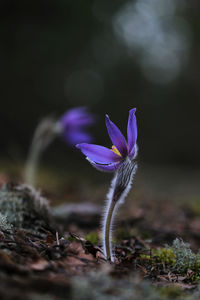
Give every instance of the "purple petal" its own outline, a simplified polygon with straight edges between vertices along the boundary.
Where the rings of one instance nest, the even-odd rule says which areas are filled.
[[[92,137],[89,133],[78,130],[71,130],[63,132],[63,136],[66,142],[71,145],[75,145],[79,143],[91,143],[92,141]]]
[[[109,119],[108,115],[106,115],[106,124],[108,132],[108,133],[113,144],[118,150],[122,155],[123,157],[127,155],[127,144],[125,139],[123,135],[117,126]]]
[[[112,172],[116,171],[119,167],[121,165],[122,161],[106,165],[100,164],[94,162],[89,159],[88,160],[94,168],[95,168],[100,171],[107,172]]]
[[[129,154],[130,159],[136,159],[138,152],[138,147],[136,143],[135,145]]]
[[[120,159],[119,155],[116,154],[111,150],[105,147],[93,144],[82,143],[75,146],[80,149],[84,155],[85,155],[91,160],[97,163],[106,164],[108,164],[119,161]]]
[[[136,109],[134,108],[129,111],[129,116],[127,130],[128,147],[128,151],[130,156],[134,154],[134,150],[137,139],[137,126],[135,113]]]
[[[60,119],[61,124],[64,129],[67,128],[75,128],[79,127],[86,126],[93,124],[95,120],[94,116],[90,113],[88,112],[86,107],[76,107],[78,108],[74,108],[67,111]]]

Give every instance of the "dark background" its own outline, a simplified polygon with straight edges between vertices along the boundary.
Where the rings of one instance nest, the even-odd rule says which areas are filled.
[[[184,165],[198,167],[200,163],[199,113],[200,109],[200,72],[199,68],[200,32],[200,1],[137,0],[133,1],[117,0],[113,1],[101,0],[48,0],[22,1],[0,0],[0,99],[1,103],[0,116],[1,140],[0,155],[8,159],[25,159],[34,129],[43,116],[53,114],[60,117],[69,107],[87,105],[98,117],[98,122],[93,130],[96,143],[110,146],[104,122],[106,112],[125,134],[129,108],[137,107],[137,114],[139,133],[140,160],[146,163],[157,164]],[[47,158],[59,153],[59,158],[67,162],[72,151],[58,140],[51,146],[53,151],[48,151]],[[72,158],[76,158],[79,154],[75,153]]]

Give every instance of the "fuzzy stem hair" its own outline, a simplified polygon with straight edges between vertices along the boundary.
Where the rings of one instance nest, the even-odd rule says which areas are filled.
[[[136,172],[137,168],[137,164],[128,158],[122,163],[122,164],[116,172],[114,177],[111,183],[111,186],[107,196],[107,199],[104,214],[102,220],[102,235],[103,251],[105,256],[108,261],[114,262],[114,258],[112,248],[112,230],[114,218],[116,211],[120,204],[122,204],[130,189],[132,184],[133,178]]]

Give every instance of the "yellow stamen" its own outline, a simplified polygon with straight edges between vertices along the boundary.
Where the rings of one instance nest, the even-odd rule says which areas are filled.
[[[121,154],[115,146],[113,144],[112,149],[112,151],[116,154],[121,157],[122,155]]]

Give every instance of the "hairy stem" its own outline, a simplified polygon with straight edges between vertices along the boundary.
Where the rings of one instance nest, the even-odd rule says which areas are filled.
[[[129,191],[131,187],[132,181],[137,168],[137,162],[131,161],[128,157],[119,168],[116,172],[111,184],[111,186],[107,198],[105,213],[103,217],[103,223],[102,221],[103,229],[102,235],[103,237],[103,249],[106,259],[113,262],[114,260],[112,253],[112,225],[116,211],[120,204],[122,204]]]
[[[109,206],[105,221],[104,232],[103,234],[104,240],[103,242],[105,246],[105,255],[107,259],[112,261],[111,243],[111,226],[113,215],[114,210],[115,206],[116,203],[113,201],[111,201]]]

